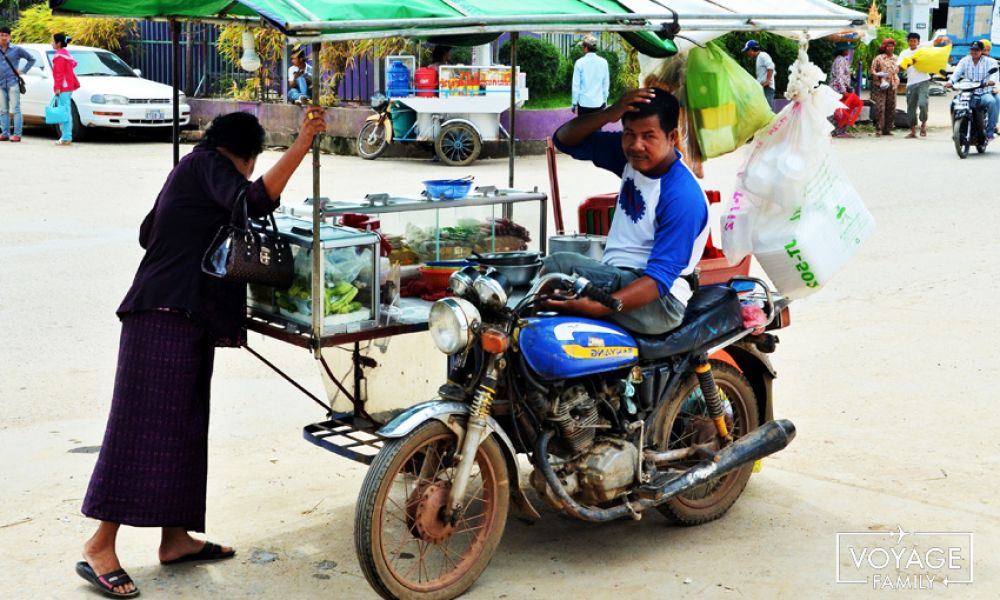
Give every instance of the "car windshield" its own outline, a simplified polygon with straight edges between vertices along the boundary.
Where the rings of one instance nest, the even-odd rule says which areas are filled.
[[[109,52],[99,51],[76,50],[71,52],[78,64],[75,69],[75,73],[78,77],[83,76],[106,76],[137,77],[130,67],[117,56]],[[48,51],[50,63],[55,54],[55,51]]]

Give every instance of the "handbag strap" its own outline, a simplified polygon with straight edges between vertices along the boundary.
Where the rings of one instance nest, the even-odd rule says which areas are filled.
[[[19,83],[23,81],[22,77],[17,72],[17,70],[11,62],[7,56],[7,52],[0,50],[0,52],[10,68],[12,72],[15,76],[19,82]]]
[[[271,236],[280,246],[280,238],[278,234],[278,230],[274,216],[272,211],[265,217],[255,219],[249,216],[249,212],[247,206],[247,195],[250,186],[246,186],[241,190],[233,207],[230,224],[231,228],[244,233],[244,235],[250,235],[252,232],[252,224],[254,220],[260,222],[263,234]],[[270,223],[271,231],[268,231],[268,223]]]

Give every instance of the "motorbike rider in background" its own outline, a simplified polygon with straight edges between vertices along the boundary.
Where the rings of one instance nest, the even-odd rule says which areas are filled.
[[[709,232],[707,197],[677,151],[679,105],[675,97],[666,91],[642,87],[627,93],[614,105],[598,112],[576,117],[559,128],[554,136],[555,147],[576,159],[592,161],[595,166],[611,171],[620,177],[622,182],[602,262],[575,253],[561,252],[545,257],[542,272],[559,272],[584,277],[612,294],[622,305],[621,312],[614,312],[602,304],[587,298],[565,301],[550,301],[549,306],[562,312],[594,318],[606,318],[629,330],[646,335],[665,333],[681,324],[687,303],[695,291],[694,269],[702,255]],[[602,126],[621,120],[622,132],[603,132]]]
[[[960,60],[945,87],[950,89],[957,82],[963,79],[979,83],[985,82],[991,87],[996,82],[995,75],[988,72],[998,65],[997,61],[983,54],[985,47],[982,42],[977,40],[970,45],[969,54]],[[995,136],[995,132],[1000,111],[1000,104],[990,88],[986,87],[973,91],[973,109],[982,104],[987,107],[988,121],[987,126],[987,140],[992,141]]]

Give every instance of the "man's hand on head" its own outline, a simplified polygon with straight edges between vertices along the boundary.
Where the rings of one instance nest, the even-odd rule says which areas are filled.
[[[644,103],[648,104],[655,95],[655,88],[639,88],[624,94],[618,102],[607,109],[610,118],[614,121],[620,120],[625,114],[639,110],[636,105]]]

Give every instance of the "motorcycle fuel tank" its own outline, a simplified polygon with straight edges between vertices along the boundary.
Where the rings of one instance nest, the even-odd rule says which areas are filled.
[[[638,347],[631,335],[616,325],[608,322],[576,317],[544,317],[527,319],[527,324],[521,328],[518,340],[519,347],[530,368],[545,379],[571,378],[619,369],[634,364],[638,359]]]

